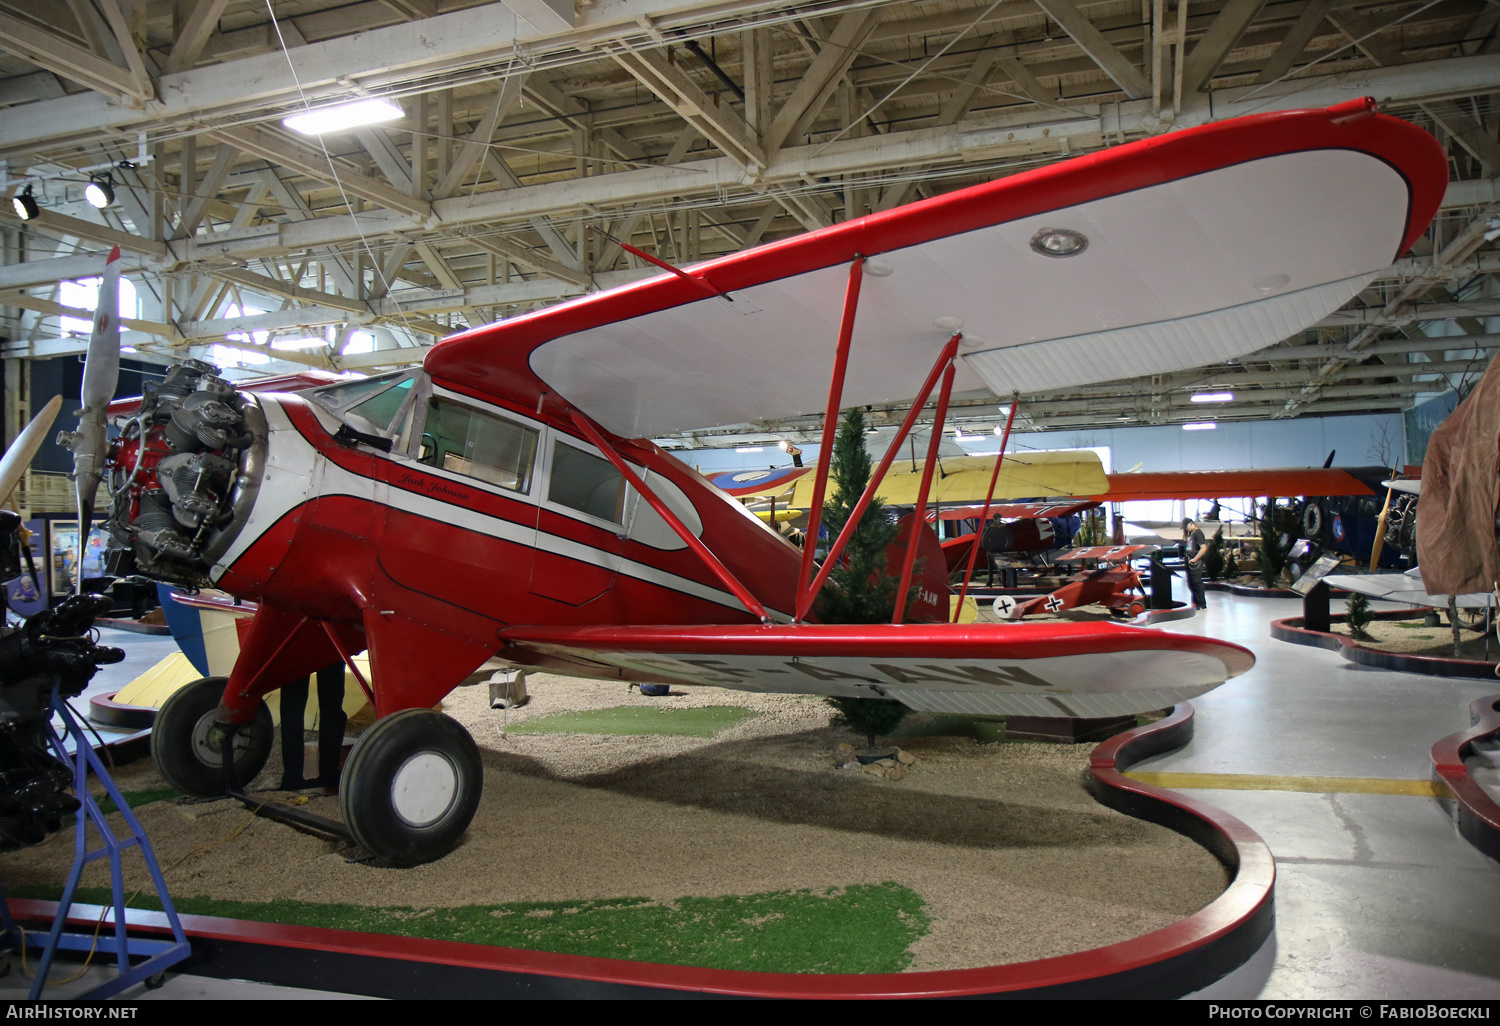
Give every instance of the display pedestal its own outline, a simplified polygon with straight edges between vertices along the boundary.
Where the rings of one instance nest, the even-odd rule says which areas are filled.
[[[1330,587],[1325,581],[1319,580],[1305,595],[1303,601],[1303,627],[1308,630],[1326,633],[1330,631],[1331,622],[1330,615]]]

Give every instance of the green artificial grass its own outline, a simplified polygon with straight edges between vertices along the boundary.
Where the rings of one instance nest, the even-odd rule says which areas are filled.
[[[718,897],[684,897],[672,900],[637,898],[563,902],[522,902],[499,905],[423,908],[314,903],[283,900],[262,903],[173,896],[178,913],[482,944],[577,955],[736,970],[794,973],[896,973],[911,965],[910,945],[926,934],[930,922],[920,895],[908,888],[889,882],[815,892],[807,890]],[[13,896],[57,901],[62,886],[14,888]],[[108,888],[78,888],[76,901],[102,904],[112,900]],[[141,893],[132,907],[161,910],[155,895]]]
[[[183,793],[169,786],[164,787],[137,791],[124,791],[120,793],[130,808],[134,809],[157,801],[180,798],[184,797]],[[116,812],[118,808],[112,799],[106,795],[100,803],[101,811],[106,815]]]
[[[756,714],[752,710],[735,706],[716,706],[678,709],[667,706],[620,706],[593,710],[556,714],[538,718],[507,728],[507,733],[581,733],[619,735],[668,735],[707,738]]]

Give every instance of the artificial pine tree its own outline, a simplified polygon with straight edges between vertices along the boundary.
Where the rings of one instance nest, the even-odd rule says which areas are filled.
[[[884,502],[877,497],[871,501],[851,535],[839,564],[831,571],[817,603],[818,618],[825,623],[888,623],[894,614],[898,579],[886,573],[886,549],[897,535],[897,525],[889,523]],[[842,530],[869,481],[873,464],[865,447],[866,430],[862,408],[855,408],[845,413],[836,436],[830,471],[837,493],[825,501],[822,522],[834,540]],[[869,747],[874,749],[878,735],[890,732],[908,714],[908,707],[895,700],[833,697],[828,699],[838,712],[836,723],[866,734]]]

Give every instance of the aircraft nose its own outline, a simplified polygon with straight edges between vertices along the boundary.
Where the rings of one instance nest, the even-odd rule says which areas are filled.
[[[109,461],[110,513],[106,525],[111,540],[107,568],[112,574],[138,574],[170,583],[197,587],[208,583],[209,570],[247,519],[264,465],[267,436],[266,420],[255,397],[236,390],[212,364],[190,360],[173,368],[162,382],[146,390],[137,413],[125,423]]]

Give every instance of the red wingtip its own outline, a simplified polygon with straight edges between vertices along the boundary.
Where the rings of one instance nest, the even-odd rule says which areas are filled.
[[[107,264],[117,262],[120,258],[120,247],[116,244],[112,249],[107,260]]]

